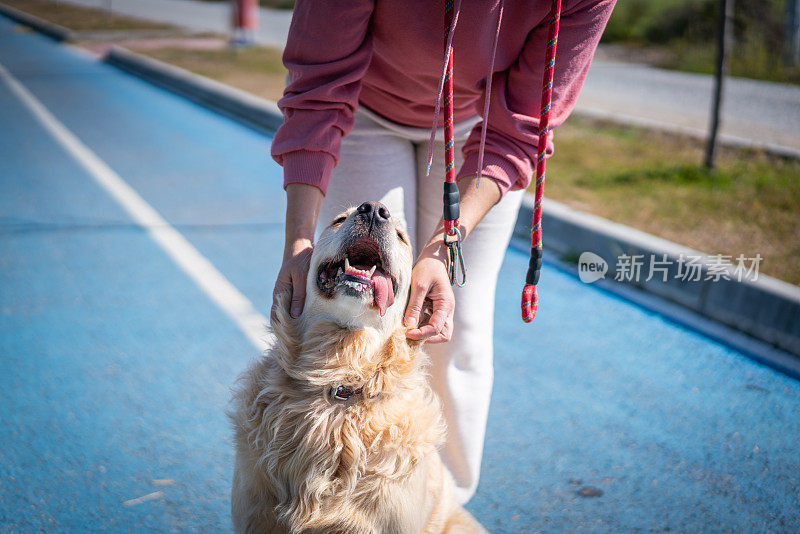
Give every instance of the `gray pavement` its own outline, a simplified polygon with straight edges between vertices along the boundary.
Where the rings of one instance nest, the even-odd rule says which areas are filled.
[[[711,76],[668,71],[633,63],[622,63],[598,59],[594,62],[578,104],[579,110],[606,116],[639,119],[647,123],[686,128],[701,132],[707,130],[712,81]],[[800,86],[731,78],[726,85],[721,133],[726,136],[795,151],[800,150]],[[112,0],[112,9],[116,12],[156,21],[167,22],[197,30],[207,30],[224,33],[229,31],[229,2],[206,2],[195,0]],[[261,8],[257,39],[265,44],[282,47],[285,43],[291,19],[291,12]],[[110,0],[64,0],[72,3],[94,7],[106,7]]]
[[[613,62],[596,60],[593,64],[578,103],[579,107],[620,115],[624,115],[706,131],[708,126],[713,81],[711,76],[664,70],[640,64]],[[729,78],[725,86],[721,133],[761,143],[800,149],[800,87],[791,85],[737,78]]]

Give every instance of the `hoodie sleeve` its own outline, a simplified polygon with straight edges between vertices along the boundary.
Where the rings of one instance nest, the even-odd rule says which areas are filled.
[[[328,0],[298,0],[295,6],[283,59],[284,64],[288,70],[288,84],[278,104],[284,115],[284,122],[273,139],[271,153],[274,160],[284,167],[284,187],[290,183],[304,183],[316,186],[325,194],[334,167],[338,164],[341,139],[352,129],[361,85],[361,80],[369,65],[372,53],[372,43],[368,30],[369,22],[373,9],[373,0],[332,1]]]
[[[494,73],[492,82],[490,106],[482,173],[495,181],[503,194],[510,190],[524,189],[530,184],[536,160],[541,93],[549,20],[545,20],[531,32],[516,62],[506,71]],[[550,123],[553,129],[563,122],[574,108],[596,48],[616,0],[585,0],[577,2],[567,0],[561,19],[556,59]],[[481,122],[473,130],[463,148],[464,161],[457,178],[477,174],[481,127]],[[548,139],[546,156],[553,155],[552,131]],[[486,93],[477,105],[478,111],[482,114]]]

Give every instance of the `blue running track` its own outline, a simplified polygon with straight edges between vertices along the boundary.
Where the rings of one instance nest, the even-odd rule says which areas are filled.
[[[231,434],[225,413],[234,378],[259,352],[237,326],[49,133],[5,82],[0,82],[0,532],[229,532],[228,504],[232,462]],[[518,317],[518,293],[527,258],[509,249],[503,268],[497,302],[495,385],[480,489],[468,507],[493,532],[797,532],[800,528],[800,384],[710,340],[545,265],[542,287],[543,303],[534,325],[524,327]],[[25,31],[0,17],[0,64],[176,229],[265,315],[282,248],[284,200],[279,169],[268,156],[269,138],[73,50]]]

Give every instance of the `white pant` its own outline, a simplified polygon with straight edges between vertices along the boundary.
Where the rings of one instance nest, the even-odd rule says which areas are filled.
[[[493,379],[493,321],[496,279],[514,226],[523,191],[514,191],[507,194],[473,230],[462,246],[467,272],[467,284],[462,288],[454,287],[456,303],[453,334],[449,343],[426,345],[426,351],[432,359],[431,384],[442,401],[447,427],[447,440],[441,456],[455,478],[459,500],[464,504],[472,497],[477,486]],[[339,165],[335,168],[321,212],[320,227],[329,223],[338,212],[369,200],[377,200],[386,205],[392,216],[405,220],[415,251],[429,239],[442,217],[442,199],[444,168],[444,142],[439,129],[430,176],[424,176],[430,130],[407,127],[392,123],[363,108],[356,113],[354,129],[342,141]],[[461,148],[477,118],[455,124],[456,151],[456,170],[462,165]]]

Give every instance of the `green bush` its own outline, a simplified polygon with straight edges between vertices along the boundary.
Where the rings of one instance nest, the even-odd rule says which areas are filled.
[[[266,7],[278,9],[293,9],[296,0],[259,0],[259,6]]]
[[[645,35],[651,27],[658,25],[659,19],[663,13],[678,4],[686,3],[690,0],[619,0],[609,21],[603,37],[604,42],[623,41],[646,42]]]
[[[642,43],[663,44],[678,39],[687,39],[694,42],[712,42],[716,29],[719,0],[619,0],[603,37],[605,41],[637,41]],[[783,12],[785,8],[785,0],[735,0],[735,32],[738,37],[750,34],[770,43],[771,47],[780,47],[783,29]]]
[[[665,44],[677,39],[700,43],[711,42],[715,36],[717,13],[719,4],[718,0],[703,0],[686,2],[672,6],[664,10],[658,17],[654,17],[643,30],[643,37],[646,42],[657,44]]]
[[[714,64],[714,48],[720,0],[619,0],[603,38],[604,42],[623,42],[643,46],[656,46],[671,52],[672,57],[659,66],[699,72],[711,72]],[[783,20],[786,0],[734,0],[734,45],[731,56],[731,74],[741,76],[795,82],[800,81],[800,71],[782,66],[783,38]]]

